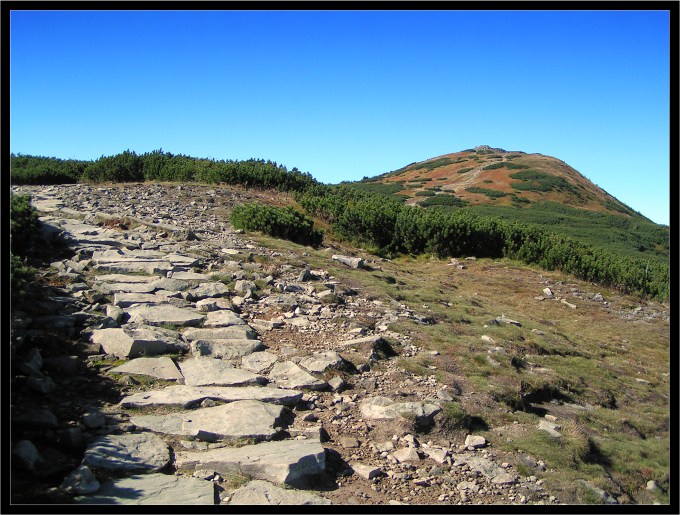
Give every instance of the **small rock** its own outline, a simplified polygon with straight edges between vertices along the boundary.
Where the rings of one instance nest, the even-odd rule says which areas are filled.
[[[484,437],[477,435],[468,435],[465,440],[465,446],[470,448],[474,448],[474,449],[486,447],[488,441]]]
[[[356,474],[365,479],[370,480],[376,477],[382,473],[381,467],[369,466],[357,463],[351,462],[350,466]]]
[[[92,494],[98,491],[101,485],[92,472],[89,467],[84,465],[77,468],[66,477],[59,487],[60,490],[65,493],[71,495],[87,495]]]

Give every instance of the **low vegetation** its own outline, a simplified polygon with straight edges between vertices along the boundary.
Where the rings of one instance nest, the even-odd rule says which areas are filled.
[[[659,259],[644,259],[616,251],[616,246],[603,247],[600,242],[608,237],[601,233],[590,241],[575,236],[568,224],[532,225],[522,222],[511,222],[498,217],[479,216],[483,211],[458,210],[466,203],[452,195],[430,196],[419,202],[420,207],[439,208],[423,210],[403,204],[403,199],[358,189],[356,185],[325,186],[295,168],[290,171],[274,162],[252,159],[245,161],[220,161],[170,154],[160,150],[140,155],[128,151],[91,162],[63,162],[57,159],[12,155],[12,183],[38,182],[47,183],[64,174],[82,181],[190,181],[233,184],[295,193],[302,207],[328,224],[338,236],[367,245],[378,252],[391,255],[429,253],[444,256],[512,257],[551,270],[560,270],[587,280],[617,287],[624,291],[664,300],[669,296],[669,264]],[[236,211],[237,224],[311,244],[320,243],[320,233],[312,228],[310,220],[293,211],[277,212],[264,208],[257,212],[251,207],[255,220],[240,219]],[[530,191],[549,191],[555,189],[577,189],[563,178],[532,170],[522,170],[512,174],[514,189]],[[638,248],[663,254],[669,243],[660,236],[664,228],[650,230]],[[461,161],[441,157],[417,168],[431,169]],[[361,187],[396,191],[402,184],[380,185],[367,181]],[[620,247],[630,247],[631,236],[625,235]],[[290,226],[295,223],[302,224],[298,232]],[[640,225],[640,235],[650,228]],[[614,223],[614,218],[607,218],[605,224]],[[515,204],[523,201],[515,195]],[[489,190],[483,194],[497,195]]]
[[[314,246],[320,244],[323,238],[323,233],[314,227],[313,221],[308,217],[290,207],[279,208],[255,203],[236,205],[231,213],[231,222],[234,228],[255,231],[259,231],[271,236],[283,238],[297,243]]]
[[[35,271],[26,263],[26,257],[33,246],[38,225],[37,211],[30,204],[30,197],[26,196],[11,194],[10,199],[10,273],[11,299],[13,303],[20,302],[26,290],[27,286],[33,277]]]

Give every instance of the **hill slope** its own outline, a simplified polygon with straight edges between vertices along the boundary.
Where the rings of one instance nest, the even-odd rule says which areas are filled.
[[[444,206],[467,209],[480,215],[495,216],[534,225],[579,239],[589,244],[603,247],[626,255],[664,261],[668,258],[669,239],[668,228],[654,223],[597,186],[576,170],[559,159],[539,154],[529,154],[484,146],[474,148],[407,165],[401,169],[351,184],[362,190],[393,195],[406,203],[425,207]]]

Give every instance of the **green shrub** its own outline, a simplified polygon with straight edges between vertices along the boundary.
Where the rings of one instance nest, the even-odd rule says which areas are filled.
[[[316,246],[322,242],[323,234],[320,230],[314,229],[312,220],[308,217],[290,207],[279,208],[255,203],[237,205],[232,211],[231,222],[234,227],[246,230],[260,231],[271,236],[290,240],[297,243]]]
[[[467,192],[483,194],[490,198],[500,198],[508,195],[508,193],[502,192],[497,190],[493,190],[479,187],[468,187],[466,190]]]
[[[415,192],[415,196],[428,197],[432,197],[436,195],[436,194],[434,191],[430,190],[423,190]]]
[[[457,430],[469,430],[472,425],[472,419],[459,402],[445,402],[442,406],[442,411],[443,415],[442,425],[444,429],[456,431]]]
[[[19,255],[25,255],[33,243],[38,226],[38,218],[36,210],[31,205],[29,196],[11,194],[10,203],[10,241],[11,253]]]
[[[450,194],[445,195],[437,195],[418,202],[418,205],[424,207],[441,206],[462,207],[468,204],[462,199]]]
[[[553,190],[559,190],[575,192],[575,187],[564,179],[564,178],[533,170],[527,170],[516,172],[509,175],[509,177],[522,181],[511,185],[516,190],[545,192]]]
[[[472,168],[474,167],[465,167],[467,168],[463,168],[457,171],[457,173],[461,174],[466,173],[474,169]]]
[[[65,160],[54,158],[10,154],[10,178],[12,184],[51,184],[74,183],[79,181],[88,163],[87,161]]]

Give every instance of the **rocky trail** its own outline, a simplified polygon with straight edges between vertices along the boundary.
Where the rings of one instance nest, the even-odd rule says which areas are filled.
[[[46,298],[37,299],[30,310],[12,312],[13,339],[22,343],[12,361],[16,374],[12,385],[13,503],[250,505],[351,504],[559,504],[534,475],[520,475],[515,464],[522,462],[526,471],[545,469],[541,461],[496,450],[482,436],[449,433],[442,429],[443,408],[454,388],[429,377],[414,376],[396,366],[396,358],[425,352],[387,327],[395,320],[420,317],[410,308],[371,301],[324,270],[285,264],[287,255],[258,246],[232,229],[223,213],[236,203],[266,194],[195,185],[132,184],[123,186],[72,185],[12,188],[29,195],[40,213],[45,247],[66,246],[50,267]],[[330,254],[327,258],[360,267],[364,262]]]

